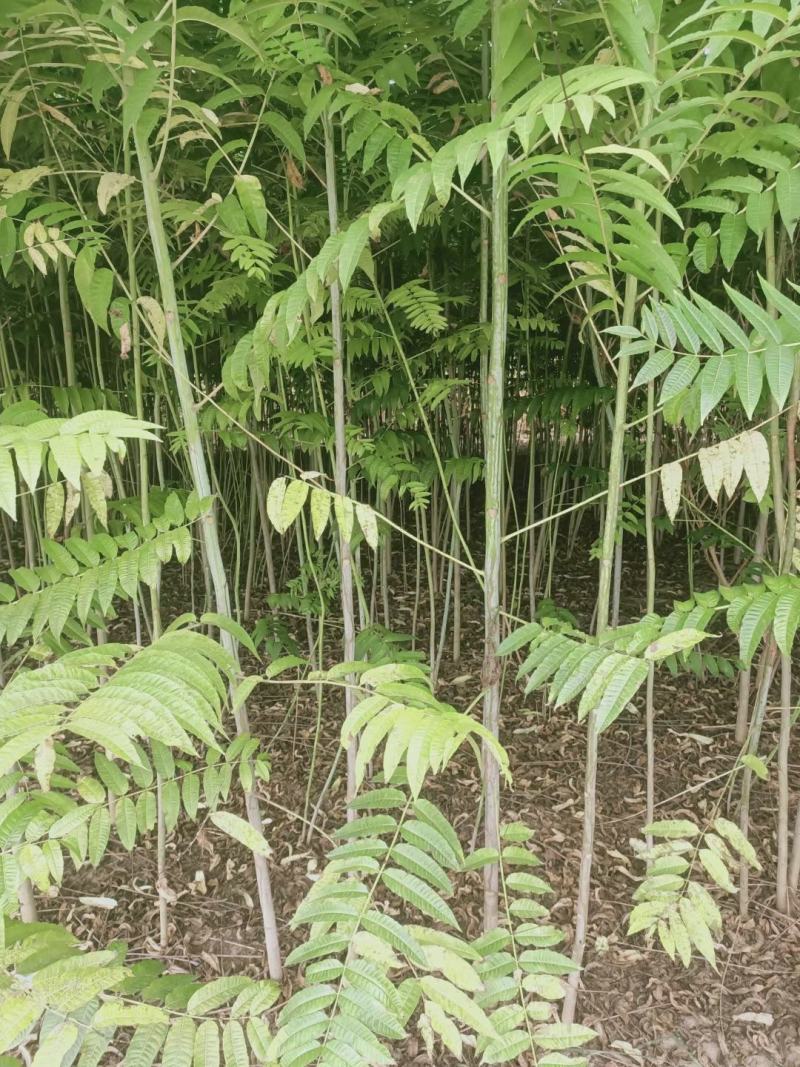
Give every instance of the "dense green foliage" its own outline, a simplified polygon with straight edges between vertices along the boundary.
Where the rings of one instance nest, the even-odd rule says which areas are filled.
[[[800,3],[640,0],[538,4],[525,0],[233,0],[201,5],[90,0],[1,3],[0,176],[0,507],[6,575],[0,586],[1,912],[0,1063],[92,1067],[121,1047],[127,1067],[217,1067],[392,1064],[394,1044],[416,1031],[431,1061],[582,1065],[595,1031],[574,1021],[591,899],[597,754],[602,734],[632,705],[646,720],[647,812],[628,930],[687,966],[695,956],[714,968],[730,893],[748,910],[748,870],[762,868],[748,822],[754,778],[778,777],[776,908],[788,914],[800,873],[800,827],[791,841],[792,654],[800,618],[796,446],[800,377],[800,286],[794,284],[800,201]],[[169,947],[171,904],[164,842],[180,823],[206,818],[254,857],[268,979],[231,975],[204,983],[154,960],[131,962],[121,941],[86,952],[68,928],[36,922],[36,897],[57,894],[70,869],[102,866],[110,843],[157,850],[161,949]],[[340,720],[348,812],[319,876],[293,916],[275,916],[259,791],[281,772],[247,714],[255,687],[284,685],[317,693],[319,714]],[[587,724],[582,851],[571,956],[540,898],[551,892],[525,826],[504,816],[512,789],[501,698],[516,679]],[[653,778],[656,671],[727,678],[742,753],[727,771],[731,808],[657,820]],[[425,789],[459,752],[473,754],[482,771],[484,842],[471,850]],[[555,561],[589,555],[599,566],[594,618],[582,620],[552,600]],[[660,544],[686,542],[689,598],[664,607],[654,584]],[[483,674],[459,708],[443,701],[438,679],[480,644]],[[484,871],[484,933],[470,937],[454,904],[467,871]],[[322,767],[317,723],[303,813],[310,832],[339,766]],[[622,564],[631,543],[646,563],[639,618],[621,618]],[[780,742],[773,754],[759,751],[765,709],[780,676]],[[464,588],[484,601],[484,639],[461,632]],[[410,636],[399,632],[392,581],[414,593]],[[192,590],[179,615],[163,587],[181,567]],[[302,938],[285,960],[277,931],[289,922]],[[329,778],[313,807],[317,771]]]

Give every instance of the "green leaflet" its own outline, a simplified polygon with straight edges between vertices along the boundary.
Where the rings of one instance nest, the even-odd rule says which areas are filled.
[[[682,918],[674,908],[668,915],[668,921],[671,938],[674,949],[684,966],[689,967],[691,960],[691,944],[688,932]]]
[[[282,515],[283,501],[286,493],[287,485],[287,479],[284,477],[278,477],[270,485],[267,495],[266,508],[267,514],[273,525],[279,533],[283,533],[282,520]]]
[[[524,951],[519,959],[526,972],[540,975],[561,976],[576,972],[579,968],[570,958],[559,952],[547,948]]]
[[[721,355],[713,355],[705,363],[699,375],[700,395],[700,417],[703,422],[717,405],[733,383],[735,361],[729,357]]]
[[[746,237],[748,226],[746,216],[742,213],[724,215],[720,220],[719,227],[719,236],[720,254],[723,264],[727,270],[731,269],[737,258]]]
[[[377,515],[373,508],[368,505],[356,502],[355,507],[356,516],[368,545],[375,551],[378,547],[378,534]]]
[[[778,596],[774,611],[773,624],[773,630],[776,642],[781,652],[785,655],[791,655],[792,648],[800,619],[800,587],[783,590]]]
[[[736,387],[738,394],[748,418],[751,418],[761,396],[763,384],[764,368],[763,360],[759,353],[750,350],[736,352],[733,357]]]
[[[411,873],[427,881],[436,889],[448,895],[452,894],[453,890],[452,883],[438,863],[429,855],[417,847],[406,842],[401,842],[393,847],[391,854],[394,861]]]
[[[427,163],[414,164],[408,175],[404,190],[404,198],[406,214],[412,229],[416,230],[421,215],[428,197],[432,182],[431,165]]]
[[[582,721],[589,714],[595,710],[603,697],[607,687],[614,677],[620,677],[620,672],[627,669],[628,658],[618,652],[610,652],[598,665],[595,671],[588,680],[580,700],[578,708],[578,720]]]
[[[129,851],[134,847],[137,831],[137,825],[135,807],[133,801],[127,797],[122,797],[116,807],[115,826],[122,845]]]
[[[196,1023],[192,1018],[180,1017],[172,1020],[164,1045],[162,1056],[163,1067],[192,1067],[196,1029]]]
[[[258,657],[258,651],[251,637],[238,622],[228,616],[213,612],[206,612],[200,618],[201,623],[217,627],[233,636],[236,640],[255,656]]]
[[[333,498],[334,513],[339,530],[341,536],[345,542],[349,542],[352,536],[354,521],[354,506],[352,501],[347,497],[336,493]]]
[[[583,1045],[597,1037],[597,1032],[588,1027],[577,1024],[569,1024],[557,1023],[544,1025],[536,1028],[533,1035],[535,1043],[541,1048],[548,1050],[567,1049]]]
[[[651,355],[638,371],[633,382],[634,388],[654,380],[667,370],[673,365],[675,357],[673,352],[666,349],[658,349]]]
[[[698,357],[693,354],[682,357],[672,368],[666,377],[660,394],[659,401],[662,405],[676,396],[691,385],[700,369],[700,362]]]
[[[775,192],[779,211],[784,225],[792,237],[795,227],[800,215],[800,172],[795,168],[780,172],[777,176]]]
[[[713,939],[703,914],[699,911],[688,897],[682,897],[678,905],[682,921],[691,942],[709,963],[716,969],[716,960]]]
[[[596,709],[598,731],[601,732],[610,726],[634,696],[647,677],[648,667],[644,661],[636,659],[630,659],[613,674]]]
[[[770,591],[766,591],[761,595],[756,597],[744,613],[739,630],[739,642],[740,656],[744,663],[749,664],[762,638],[773,620],[776,609],[776,596]]]
[[[187,1010],[190,1014],[197,1015],[207,1014],[228,1003],[241,993],[245,989],[251,987],[253,983],[251,979],[244,976],[230,976],[213,980],[201,986],[192,996],[187,1005]]]
[[[219,1033],[217,1024],[214,1020],[208,1019],[200,1023],[195,1034],[193,1056],[193,1067],[219,1067],[220,1063]]]
[[[367,216],[362,216],[345,230],[339,252],[338,263],[339,279],[343,292],[347,289],[364,250],[368,246],[369,236],[369,220]]]
[[[494,1028],[485,1013],[465,993],[450,982],[426,974],[420,981],[424,995],[437,1004],[449,1015],[482,1035],[496,1037]]]
[[[714,852],[709,849],[704,848],[699,850],[698,857],[704,868],[716,884],[727,891],[732,893],[737,890],[724,863]]]
[[[263,856],[268,856],[272,853],[270,847],[263,835],[245,820],[229,812],[216,811],[211,813],[210,820],[220,829],[256,854]]]
[[[674,819],[657,821],[647,825],[644,829],[645,833],[654,837],[667,839],[684,838],[694,838],[699,832],[694,823],[684,819]]]
[[[168,1017],[163,1010],[154,1005],[146,1004],[128,1004],[116,999],[112,999],[103,1003],[94,1017],[93,1024],[99,1027],[115,1025],[120,1026],[151,1026],[168,1022]]]
[[[785,345],[769,342],[764,353],[764,366],[770,391],[778,408],[782,409],[786,402],[789,392],[795,367],[796,357],[795,350]]]
[[[0,1006],[0,1049],[4,1052],[13,1048],[30,1027],[42,1013],[42,1003],[22,993],[15,993],[10,997],[4,997]]]
[[[718,817],[714,822],[714,827],[723,838],[745,859],[748,864],[758,870],[762,868],[758,860],[754,848],[736,824],[722,817]]]
[[[385,870],[381,876],[384,883],[390,890],[412,905],[424,914],[447,925],[458,928],[458,924],[452,911],[431,886],[420,878],[406,870],[390,867]]]
[[[234,187],[241,206],[248,223],[255,234],[262,239],[266,237],[267,221],[267,210],[259,180],[254,175],[237,175],[234,181]]]
[[[319,540],[328,523],[330,514],[332,497],[330,493],[316,487],[312,487],[310,495],[310,507],[314,537]]]
[[[503,656],[517,650],[530,642],[542,632],[542,628],[540,624],[536,622],[531,622],[514,631],[503,640],[498,647],[498,655]]]

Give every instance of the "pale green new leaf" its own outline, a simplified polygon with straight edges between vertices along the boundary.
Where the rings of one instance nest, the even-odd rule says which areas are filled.
[[[214,825],[256,854],[263,856],[269,856],[272,850],[263,835],[245,820],[231,812],[215,811],[209,816]]]
[[[716,969],[716,959],[713,939],[703,914],[699,911],[688,897],[684,896],[680,899],[679,904],[680,915],[691,942],[706,960]]]
[[[219,1031],[217,1024],[214,1020],[208,1019],[199,1024],[195,1035],[193,1061],[192,1067],[219,1067],[220,1059]]]
[[[535,1043],[540,1047],[549,1050],[567,1049],[583,1045],[597,1037],[597,1032],[588,1027],[578,1024],[553,1023],[540,1026],[535,1029],[533,1035]]]
[[[313,533],[315,538],[319,540],[328,523],[331,509],[331,495],[326,491],[312,485],[310,496],[310,507]]]
[[[728,892],[732,893],[736,892],[736,888],[732,881],[727,868],[722,860],[718,855],[709,849],[699,849],[698,856],[702,864],[706,871],[717,885]]]
[[[196,1030],[196,1024],[193,1019],[183,1016],[172,1019],[165,1042],[162,1057],[163,1067],[192,1067],[192,1063]]]
[[[427,998],[436,1003],[448,1014],[477,1033],[492,1038],[497,1036],[494,1026],[484,1012],[473,999],[450,982],[430,975],[423,975],[420,980],[423,993]]]
[[[714,826],[718,833],[755,869],[761,870],[761,865],[758,859],[754,848],[737,825],[731,821],[719,816],[714,822]]]
[[[283,503],[287,488],[287,478],[283,477],[278,477],[270,485],[267,496],[266,507],[267,514],[275,529],[280,533],[284,532],[282,525],[282,515]]]

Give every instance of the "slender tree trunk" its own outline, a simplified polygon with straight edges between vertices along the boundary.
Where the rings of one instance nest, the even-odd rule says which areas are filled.
[[[158,274],[172,366],[186,437],[186,445],[194,487],[198,497],[202,499],[212,494],[200,432],[180,325],[174,281],[166,236],[164,229],[157,183],[146,138],[141,127],[134,129],[135,146],[143,190],[148,227]],[[269,972],[273,979],[283,976],[278,935],[268,867],[265,856],[254,855]],[[203,545],[213,588],[216,610],[227,617],[231,614],[229,588],[219,541],[215,515],[213,510],[200,521]],[[244,794],[248,822],[261,834],[262,822],[257,794],[252,789]],[[246,706],[241,705],[235,713],[237,732],[248,733],[249,727]],[[238,645],[226,631],[220,631],[221,642],[238,664]]]
[[[792,725],[792,659],[790,655],[781,655],[781,718],[777,762],[778,790],[776,904],[778,910],[786,914],[790,912],[789,889],[790,885],[789,834],[790,802],[789,777],[789,765]],[[789,574],[793,565],[797,518],[797,473],[796,436],[800,398],[800,358],[796,355],[786,425],[786,449],[783,479],[787,493],[786,519],[781,554],[781,571]]]
[[[647,552],[647,572],[646,613],[652,613],[655,608],[656,565],[654,531],[654,489],[655,477],[651,472],[653,468],[654,424],[654,381],[648,382],[645,458],[645,525]],[[654,728],[654,679],[655,665],[652,660],[649,664],[646,693],[646,757],[647,761],[646,782],[646,821],[648,825],[654,820],[655,802],[655,751]],[[652,839],[649,834],[647,840],[648,846],[652,846]]]
[[[345,432],[346,428],[344,368],[344,341],[341,306],[341,290],[337,279],[331,284],[330,291],[333,361],[334,436],[335,458],[334,481],[336,493],[345,497],[348,491],[347,480],[348,457]],[[354,610],[351,545],[340,532],[339,541],[341,596],[343,620],[343,660],[348,663],[355,661],[355,615]],[[327,113],[323,118],[326,181],[329,227],[331,235],[338,233],[338,203],[335,152],[331,120]],[[350,743],[347,753],[347,800],[353,799],[356,792],[356,765],[357,743],[355,737]],[[345,689],[345,711],[348,716],[354,706],[354,690],[348,685]],[[348,809],[348,818],[354,817],[354,812]],[[347,680],[352,683],[355,679],[351,677]]]
[[[268,517],[266,513],[265,498],[258,453],[254,442],[249,438],[248,445],[251,471],[254,487],[265,557],[269,594],[273,595],[277,592],[270,526]]]
[[[630,356],[623,345],[618,358],[616,396],[608,472],[608,486],[599,573],[599,588],[596,609],[596,633],[601,636],[608,626],[616,534],[621,495],[623,447],[626,429],[627,396],[630,372]],[[598,724],[596,714],[591,712],[588,720],[584,789],[583,832],[572,959],[578,966],[582,965],[588,930],[596,812],[596,792],[598,749]],[[569,977],[562,1015],[563,1022],[569,1024],[574,1021],[579,975],[578,970]],[[622,324],[631,325],[634,318],[637,295],[637,279],[631,275],[627,276]]]
[[[499,736],[501,670],[497,654],[500,637],[500,610],[503,591],[503,555],[502,532],[504,478],[504,433],[503,412],[508,290],[508,161],[505,151],[493,174],[491,201],[491,267],[492,301],[491,341],[483,386],[485,478],[485,583],[484,596],[485,642],[482,681],[484,692],[483,723],[495,737]],[[485,846],[499,851],[500,789],[499,764],[488,746],[483,747],[483,770],[485,794]],[[498,900],[499,871],[496,862],[484,868],[484,927],[488,930],[497,926],[499,909]],[[500,57],[492,51],[491,110],[493,117],[498,108]],[[492,0],[491,12],[493,45],[500,41],[501,0]]]
[[[57,261],[57,275],[59,299],[59,303],[64,351],[65,382],[68,387],[76,385],[73,332],[69,301],[69,295],[66,258],[59,254]],[[55,199],[57,195],[55,176],[49,175],[48,182],[50,195]]]
[[[779,743],[777,759],[778,781],[778,793],[776,897],[776,908],[785,914],[789,913],[789,822],[790,802],[789,779],[789,755],[791,735],[792,660],[790,656],[781,655],[780,660],[781,684],[781,713]]]
[[[774,638],[770,636],[764,649],[757,674],[758,679],[752,719],[747,744],[747,753],[753,756],[757,755],[760,738],[771,685],[774,677],[778,657]],[[753,772],[750,766],[745,766],[742,772],[742,782],[739,815],[739,826],[746,838],[749,830],[750,797],[752,786]],[[749,908],[749,867],[743,860],[740,864],[739,893],[739,914],[742,919],[747,919]]]
[[[796,810],[791,853],[788,881],[789,888],[793,893],[797,893],[800,882],[800,803],[798,802]]]
[[[614,416],[608,470],[608,489],[603,528],[602,548],[599,571],[599,587],[596,608],[596,633],[600,635],[607,629],[610,600],[615,539],[620,506],[624,439],[626,431],[627,397],[630,373],[630,355],[624,343],[619,350]],[[588,721],[584,795],[583,833],[573,951],[572,959],[578,966],[582,965],[586,942],[589,916],[596,810],[596,791],[598,744],[598,726],[596,713],[591,712]],[[622,325],[632,325],[635,317],[639,284],[635,276],[627,274],[622,315]],[[569,1025],[574,1020],[580,971],[570,974],[561,1019]],[[641,128],[646,130],[652,114],[653,98],[648,94],[643,103]],[[657,31],[649,35],[649,63],[655,69]],[[649,148],[649,140],[644,136],[641,147]],[[640,211],[644,205],[636,200],[633,205]]]

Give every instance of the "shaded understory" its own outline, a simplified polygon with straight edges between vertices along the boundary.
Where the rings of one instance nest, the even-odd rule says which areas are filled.
[[[724,902],[725,930],[718,953],[719,973],[698,962],[685,971],[659,949],[625,933],[632,895],[642,871],[628,842],[642,830],[645,804],[645,742],[643,714],[628,709],[601,741],[598,783],[598,817],[591,933],[579,1009],[583,1021],[600,1031],[602,1050],[591,1059],[595,1067],[635,1063],[681,1067],[800,1067],[800,920],[784,917],[774,910],[775,813],[778,793],[773,779],[758,785],[753,798],[751,840],[755,843],[765,870],[751,881],[751,917],[741,923],[731,897]],[[555,892],[553,920],[570,932],[580,850],[585,732],[571,709],[552,713],[537,695],[524,699],[509,670],[504,687],[502,737],[509,750],[514,783],[504,794],[504,814],[535,826],[538,851]],[[241,848],[205,821],[202,807],[197,824],[183,819],[169,842],[168,873],[178,901],[169,909],[173,930],[169,967],[213,977],[225,973],[263,973],[263,953],[253,871]],[[273,764],[273,781],[260,787],[268,837],[273,844],[272,875],[284,953],[297,943],[288,919],[325,861],[329,835],[344,821],[344,780],[336,778],[310,845],[304,841],[302,820],[317,714],[313,692],[291,704],[296,692],[288,687],[261,687],[249,705],[253,732],[268,743]],[[738,750],[733,734],[736,706],[736,682],[713,678],[673,677],[663,670],[656,679],[656,793],[659,817],[701,817],[726,791]],[[101,868],[67,876],[60,897],[42,907],[42,917],[67,923],[78,936],[101,946],[117,936],[129,941],[132,958],[158,955],[158,917],[154,841],[127,854],[114,837]],[[482,652],[482,607],[475,591],[465,587],[462,660],[457,666],[444,659],[438,695],[463,709],[478,691]],[[427,795],[441,806],[468,846],[474,835],[480,795],[479,772],[470,754],[464,752],[428,788]],[[583,553],[554,578],[553,598],[589,624],[592,568]],[[341,717],[340,697],[324,695],[321,742],[311,794],[313,804],[335,756]],[[467,874],[453,906],[468,935],[480,932],[481,875]],[[681,576],[682,551],[661,551],[657,608],[686,593]],[[643,612],[644,569],[634,556],[624,566],[621,621]],[[391,596],[398,631],[409,627],[414,597],[398,584]],[[428,1062],[421,1043],[412,1037],[396,1052],[398,1065]],[[164,595],[172,615],[184,610],[188,590],[168,580]],[[103,895],[112,886],[118,907],[104,912],[79,903],[79,896]],[[761,751],[770,752],[777,741],[779,709],[769,709]],[[800,792],[800,765],[791,765],[792,797]],[[114,637],[129,636],[130,622],[124,617],[114,626]],[[426,635],[419,633],[418,647],[426,648]]]

